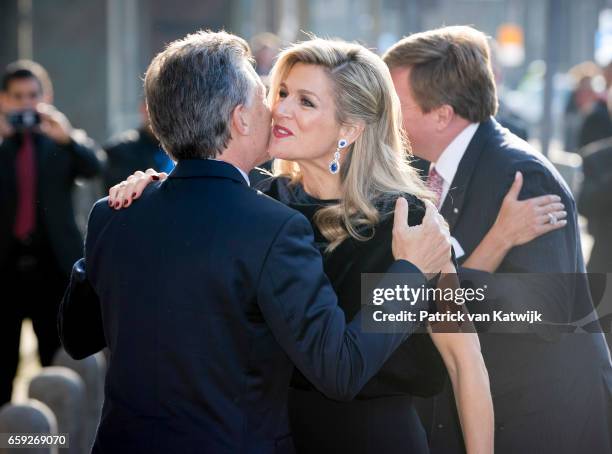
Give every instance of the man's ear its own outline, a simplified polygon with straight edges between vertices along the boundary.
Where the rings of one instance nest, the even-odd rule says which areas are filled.
[[[365,129],[365,125],[362,121],[358,121],[344,125],[340,128],[340,138],[338,139],[343,139],[347,140],[348,144],[352,144],[358,139]]]
[[[248,135],[250,131],[250,116],[248,111],[244,105],[240,104],[233,109],[231,116],[231,120],[232,128],[236,131],[241,135]]]
[[[435,109],[436,127],[437,131],[443,131],[450,123],[454,117],[455,113],[453,107],[447,104],[445,104]]]

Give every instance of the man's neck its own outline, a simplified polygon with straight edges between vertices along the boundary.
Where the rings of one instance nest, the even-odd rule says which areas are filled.
[[[444,152],[455,139],[471,124],[469,121],[459,117],[456,117],[447,127],[443,134],[441,135],[436,147],[428,160],[433,163],[437,162]]]
[[[248,159],[249,154],[248,151],[241,150],[234,147],[228,146],[226,149],[216,155],[214,159],[230,164],[248,174],[255,166],[254,163],[250,162]]]

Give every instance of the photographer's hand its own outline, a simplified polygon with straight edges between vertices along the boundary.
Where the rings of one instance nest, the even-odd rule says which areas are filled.
[[[71,139],[72,127],[66,116],[55,108],[54,106],[47,104],[41,103],[37,105],[37,110],[41,118],[40,131],[57,143],[61,145],[67,145]]]
[[[6,115],[5,117],[4,113],[0,112],[0,142],[4,139],[5,139],[12,136],[15,132],[14,130],[7,120]]]

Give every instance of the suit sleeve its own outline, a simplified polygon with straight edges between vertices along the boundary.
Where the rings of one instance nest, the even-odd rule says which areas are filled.
[[[361,330],[363,310],[347,325],[343,311],[338,307],[337,298],[323,270],[321,256],[313,243],[313,235],[310,223],[300,214],[294,214],[280,230],[268,254],[262,270],[258,287],[258,302],[264,317],[277,340],[293,362],[312,384],[329,397],[340,400],[351,400],[379,369],[390,355],[418,326],[418,322],[402,324],[402,329],[390,334],[365,332]],[[403,273],[402,280],[407,285],[417,287],[426,285],[426,279],[415,266],[405,261],[397,261],[389,268],[388,273]],[[396,312],[407,307],[396,301],[383,304],[386,312]],[[429,309],[426,301],[420,300],[411,308],[416,311]]]
[[[103,169],[105,154],[102,150],[100,150],[93,140],[86,135],[83,130],[77,130],[72,135],[70,142],[66,146],[70,153],[72,153],[73,171],[75,177],[91,178],[100,175]]]
[[[68,288],[61,303],[58,318],[58,330],[63,347],[73,359],[82,359],[99,351],[106,347],[106,342],[103,330],[102,318],[99,299],[88,279],[86,274],[85,259],[80,259],[73,267]]]

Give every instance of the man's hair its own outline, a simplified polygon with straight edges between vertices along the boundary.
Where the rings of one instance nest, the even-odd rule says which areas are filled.
[[[38,63],[28,60],[18,60],[7,65],[2,76],[2,91],[5,92],[7,91],[11,82],[15,80],[32,78],[36,80],[40,86],[41,94],[46,95],[52,95],[52,83],[46,70]]]
[[[382,58],[390,69],[401,67],[410,67],[410,86],[416,101],[424,112],[428,112],[443,105],[450,105],[458,115],[472,122],[482,122],[496,114],[498,105],[494,74],[491,67],[490,50],[486,36],[481,32],[469,26],[452,26],[410,35],[404,38],[390,48]]]
[[[213,158],[226,148],[230,139],[230,124],[232,111],[239,105],[248,105],[254,92],[256,78],[248,45],[243,39],[225,32],[200,31],[173,42],[154,58],[146,72],[144,86],[147,106],[152,129],[165,150],[176,160]]]

